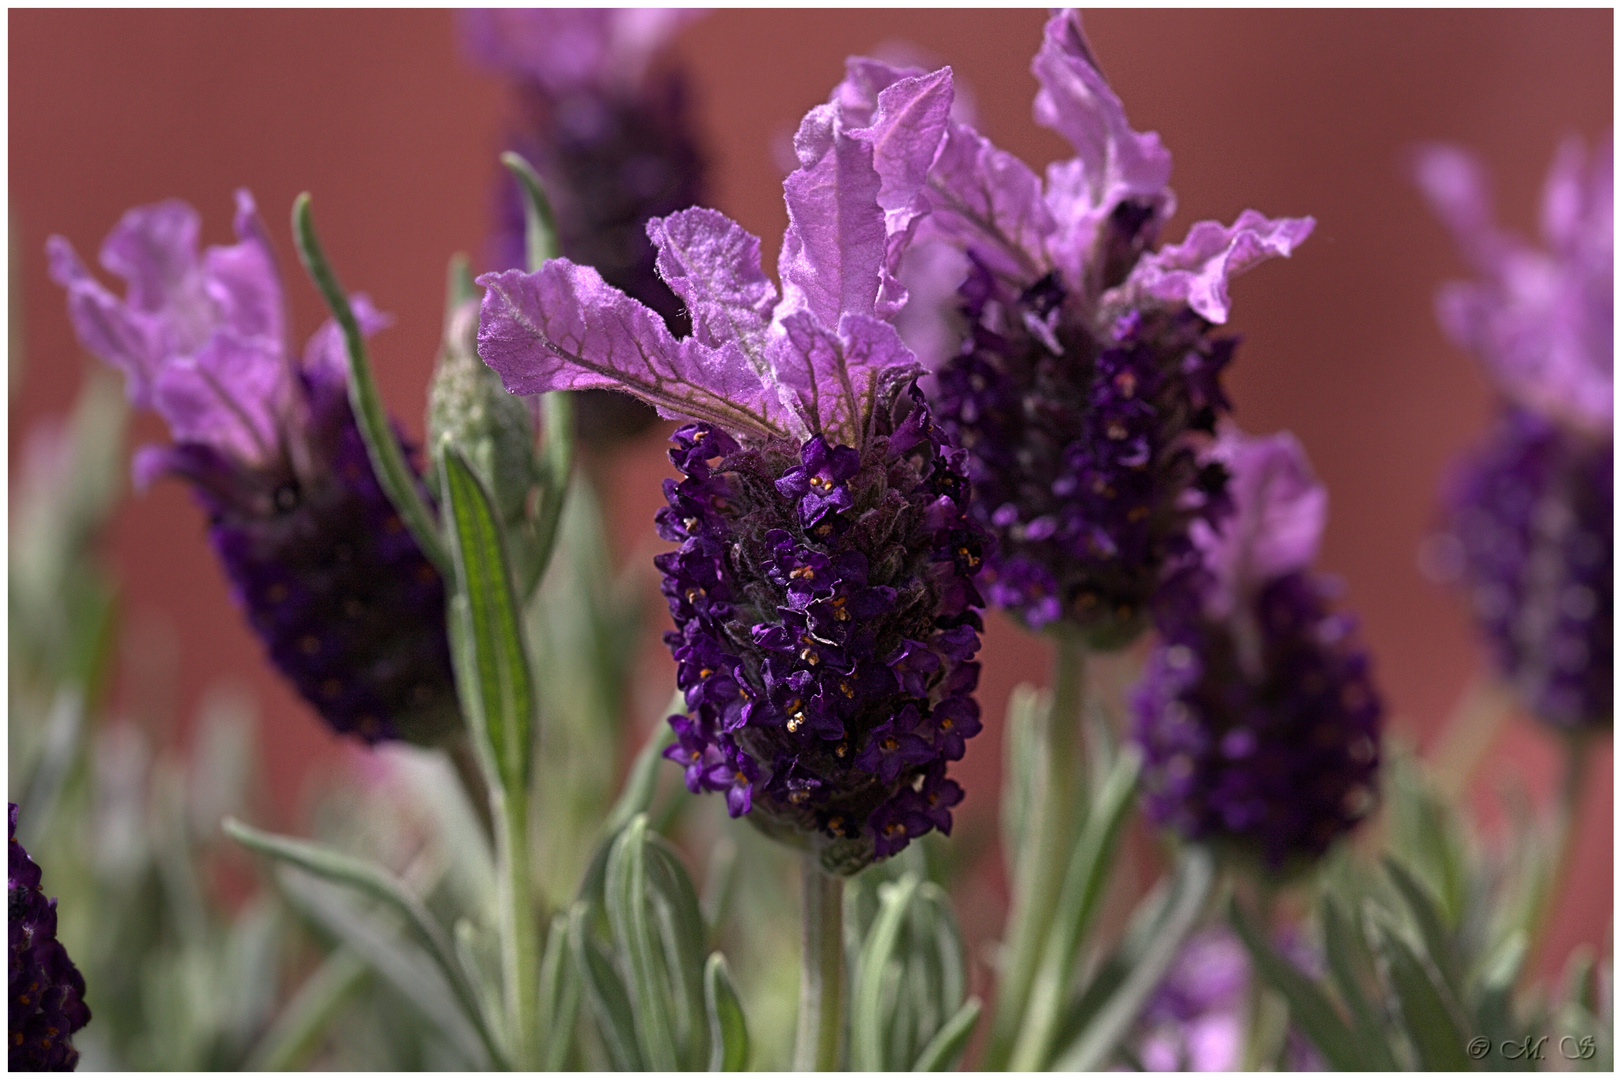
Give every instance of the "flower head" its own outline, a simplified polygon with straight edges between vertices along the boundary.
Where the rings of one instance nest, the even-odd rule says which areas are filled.
[[[1151,655],[1133,699],[1135,739],[1144,752],[1143,795],[1147,816],[1192,840],[1215,842],[1277,872],[1321,855],[1336,837],[1353,827],[1372,808],[1382,712],[1365,653],[1355,645],[1352,619],[1329,611],[1330,587],[1310,573],[1327,505],[1298,444],[1287,434],[1252,439],[1228,432],[1212,448],[1233,475],[1233,516],[1217,528],[1197,521],[1191,536],[1203,559],[1198,591],[1167,595],[1156,612],[1161,641]]]
[[[1223,508],[1221,470],[1198,465],[1192,438],[1208,432],[1228,405],[1218,382],[1235,342],[1211,337],[1212,327],[1228,319],[1228,279],[1271,257],[1287,255],[1312,231],[1312,219],[1269,219],[1247,210],[1230,226],[1201,221],[1180,244],[1153,249],[1173,207],[1169,155],[1156,135],[1134,132],[1090,53],[1073,11],[1051,17],[1032,68],[1040,84],[1035,119],[1066,137],[1077,156],[1049,167],[1045,181],[963,123],[953,122],[924,188],[929,209],[903,279],[919,307],[906,323],[934,377],[931,404],[952,439],[968,450],[975,516],[998,540],[987,560],[987,596],[1035,629],[1064,619],[1088,634],[1096,647],[1115,647],[1137,635],[1160,585],[1195,561],[1187,531],[1196,518],[1214,522]],[[906,73],[873,65],[891,79]]]
[[[80,1058],[70,1036],[88,1023],[92,1015],[84,1002],[85,980],[56,937],[56,899],[47,899],[41,890],[42,873],[16,838],[18,806],[8,803],[9,827],[8,927],[9,969],[8,1066],[12,1071],[72,1071]]]
[[[605,283],[597,271],[559,259],[528,275],[516,271],[487,275],[478,351],[514,393],[617,386],[688,422],[676,432],[670,457],[685,479],[667,482],[659,534],[681,546],[657,559],[676,628],[667,635],[689,711],[671,719],[678,738],[667,754],[683,766],[691,790],[726,791],[729,810],[788,840],[816,845],[830,870],[852,872],[932,829],[948,830],[962,791],[944,772],[981,725],[975,700],[980,599],[972,580],[981,560],[981,533],[965,514],[963,456],[949,448],[912,382],[922,371],[890,322],[906,297],[894,275],[906,238],[923,207],[918,188],[940,142],[953,93],[946,69],[888,84],[858,121],[835,100],[810,112],[795,139],[801,167],[784,182],[790,220],[781,255],[782,297],[759,267],[759,241],[715,211],[695,208],[649,222],[661,274],[692,312],[693,334],[678,341],[651,310]]]
[[[688,82],[680,70],[653,71],[650,60],[691,13],[669,10],[545,9],[468,10],[461,14],[465,42],[478,62],[515,80],[520,115],[509,131],[508,144],[539,172],[555,211],[560,253],[575,262],[596,267],[606,281],[656,311],[678,338],[690,330],[686,311],[655,271],[655,252],[644,229],[648,220],[692,206],[704,198],[706,162],[690,111]],[[591,442],[632,434],[646,428],[655,417],[646,406],[623,394],[592,390],[578,396],[580,435]],[[492,258],[497,269],[525,266],[525,218],[521,193],[511,176],[500,177]]]
[[[174,446],[141,448],[134,463],[138,483],[169,472],[186,478],[209,516],[209,539],[226,570],[236,597],[275,663],[332,727],[372,742],[385,737],[432,743],[457,728],[457,714],[444,625],[442,584],[377,483],[347,399],[347,369],[341,331],[330,321],[311,338],[300,361],[287,345],[280,280],[251,196],[237,193],[236,245],[197,250],[199,219],[192,207],[174,200],[129,211],[102,247],[102,265],[130,283],[122,302],[92,277],[65,238],[49,240],[52,277],[68,290],[69,314],[84,347],[125,372],[131,402],[154,410],[170,424]],[[363,297],[355,297],[356,314],[369,333],[388,323]]]
[[[1608,140],[1589,158],[1575,142],[1563,146],[1550,172],[1543,198],[1542,229],[1546,250],[1536,250],[1494,227],[1484,174],[1473,158],[1451,147],[1429,147],[1417,156],[1417,179],[1481,276],[1477,282],[1448,284],[1438,295],[1438,317],[1450,339],[1480,357],[1504,399],[1503,411],[1488,439],[1457,467],[1449,495],[1452,543],[1475,611],[1501,668],[1537,715],[1559,728],[1610,727],[1612,715],[1613,327],[1613,266],[1612,149]]]

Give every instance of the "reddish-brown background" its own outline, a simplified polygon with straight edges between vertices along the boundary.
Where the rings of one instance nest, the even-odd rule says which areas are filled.
[[[1112,12],[1087,16],[1090,39],[1137,129],[1158,131],[1174,155],[1179,211],[1168,237],[1203,217],[1230,219],[1244,208],[1317,217],[1319,230],[1294,259],[1262,269],[1237,285],[1235,326],[1247,337],[1230,382],[1239,421],[1251,431],[1294,430],[1333,495],[1321,566],[1342,576],[1375,652],[1394,727],[1425,745],[1483,658],[1458,599],[1419,574],[1415,551],[1435,520],[1435,491],[1446,464],[1484,428],[1493,400],[1473,361],[1445,344],[1431,317],[1435,285],[1464,269],[1401,171],[1402,152],[1419,139],[1451,140],[1478,150],[1495,174],[1504,219],[1529,231],[1544,170],[1561,136],[1593,137],[1613,124],[1611,12]],[[206,242],[228,241],[232,189],[252,188],[291,268],[283,217],[297,191],[312,190],[317,219],[344,281],[398,317],[375,351],[387,401],[419,434],[448,254],[480,250],[504,104],[503,87],[463,62],[447,12],[11,12],[10,29],[10,226],[20,258],[27,377],[13,403],[8,448],[15,452],[32,422],[67,409],[85,367],[40,254],[47,235],[62,232],[89,257],[126,207],[178,195],[204,212]],[[1044,17],[1038,11],[720,11],[683,28],[674,53],[692,71],[704,131],[717,165],[712,203],[765,238],[769,264],[786,220],[772,148],[839,77],[844,56],[907,40],[952,66],[977,99],[982,131],[1035,166],[1069,153],[1058,137],[1032,124],[1030,62]],[[250,685],[265,714],[262,743],[279,812],[290,827],[307,763],[335,752],[336,742],[271,672],[231,603],[184,489],[168,482],[127,504],[117,517],[109,551],[126,587],[130,668],[176,654],[182,709],[221,676]],[[1593,758],[1572,886],[1563,892],[1552,955],[1581,940],[1608,944],[1612,902],[1612,764],[1609,740]],[[612,507],[618,550],[648,545],[664,462],[656,436],[619,460]],[[985,706],[994,719],[1015,681],[1045,679],[1045,652],[995,617],[986,648]],[[1528,721],[1516,720],[1497,745],[1478,787],[1519,779],[1544,793],[1556,765],[1550,741]],[[1000,747],[995,720],[965,761],[970,814],[992,813]],[[312,289],[288,273],[293,322],[302,337],[322,316]],[[669,663],[651,649],[645,678],[668,685]],[[163,439],[162,426],[148,416],[135,425],[135,441]]]

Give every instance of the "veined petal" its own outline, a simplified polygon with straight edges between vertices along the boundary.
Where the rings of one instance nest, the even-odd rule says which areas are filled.
[[[1206,608],[1213,618],[1224,618],[1240,598],[1286,574],[1307,568],[1315,560],[1327,514],[1327,491],[1316,478],[1304,451],[1293,435],[1284,431],[1266,437],[1248,437],[1231,427],[1223,431],[1208,453],[1227,467],[1230,473],[1229,492],[1235,512],[1215,530],[1203,519],[1191,523],[1190,535],[1217,581]]]
[[[795,312],[784,318],[772,342],[772,364],[781,382],[798,397],[802,413],[812,420],[816,429],[852,446],[861,446],[876,395],[882,383],[922,375],[923,370],[892,324],[872,316],[848,314],[841,319],[837,333],[821,325],[807,312]]]
[[[154,409],[167,421],[175,441],[205,443],[230,458],[260,464],[270,457],[277,442],[274,418],[281,407],[286,385],[284,360],[279,344],[264,336],[244,337],[222,327],[195,355],[176,359],[161,371],[154,386]]]
[[[1066,11],[1055,14],[1044,27],[1044,41],[1031,67],[1042,86],[1035,99],[1034,114],[1037,122],[1060,133],[1074,146],[1087,181],[1091,206],[1105,214],[1123,199],[1156,200],[1163,194],[1172,169],[1170,156],[1155,133],[1136,133],[1128,125],[1122,104],[1106,81],[1087,47],[1078,12]]]
[[[478,338],[478,355],[499,374],[510,393],[530,394],[563,389],[623,389],[654,405],[663,415],[716,423],[728,431],[778,434],[795,429],[795,419],[735,341],[714,349],[691,337],[677,343],[657,314],[604,283],[597,271],[558,258],[531,275],[515,270],[481,276],[477,282],[487,289],[482,305]]]
[[[1246,210],[1231,227],[1210,221],[1195,224],[1182,244],[1171,245],[1141,259],[1120,289],[1172,303],[1185,302],[1197,313],[1212,323],[1225,323],[1229,310],[1227,279],[1275,256],[1286,256],[1310,235],[1315,223],[1311,218],[1269,219],[1254,210]]]
[[[765,340],[778,290],[760,268],[760,240],[717,211],[696,207],[661,218],[649,219],[646,232],[659,251],[657,266],[661,277],[688,306],[696,340],[715,349],[727,341],[736,341],[760,366],[764,366]]]
[[[928,195],[932,213],[920,226],[927,232],[968,248],[993,271],[1027,279],[1039,276],[1045,268],[1044,241],[1055,229],[1055,219],[1043,198],[1039,179],[1021,160],[998,148],[965,124],[952,122],[929,180]]]
[[[878,202],[881,183],[871,144],[844,131],[834,105],[822,105],[807,113],[794,140],[802,167],[785,179],[784,188],[790,223],[784,237],[778,268],[784,291],[778,318],[807,309],[827,328],[837,326],[841,313],[871,314],[878,299],[887,259],[885,215]]]

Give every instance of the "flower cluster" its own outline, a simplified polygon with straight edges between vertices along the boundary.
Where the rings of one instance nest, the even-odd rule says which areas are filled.
[[[1557,728],[1610,727],[1613,708],[1613,263],[1612,152],[1608,142],[1589,159],[1575,143],[1564,147],[1551,170],[1543,200],[1543,230],[1548,252],[1533,250],[1493,227],[1483,174],[1474,160],[1452,148],[1430,147],[1419,158],[1418,179],[1484,280],[1450,285],[1438,297],[1439,317],[1450,338],[1481,358],[1506,402],[1489,438],[1457,470],[1449,496],[1452,535],[1472,606],[1501,668],[1536,714]]]
[[[694,790],[726,791],[729,809],[779,836],[816,847],[827,869],[848,874],[932,829],[948,830],[961,790],[944,772],[980,727],[976,689],[980,598],[972,581],[982,559],[981,532],[967,515],[963,454],[948,447],[913,382],[922,371],[890,322],[907,297],[894,275],[907,237],[925,207],[919,187],[940,146],[953,96],[949,70],[867,85],[853,75],[803,121],[795,143],[802,167],[784,181],[790,219],[781,254],[782,299],[759,267],[759,241],[716,212],[696,208],[648,223],[661,274],[693,313],[694,333],[677,341],[658,317],[586,268],[555,259],[535,274],[487,274],[478,351],[514,393],[607,386],[627,389],[688,424],[676,433],[671,457],[685,479],[669,482],[659,532],[682,546],[658,560],[677,629],[668,635],[690,712],[671,718],[679,739],[671,751]]]
[[[1198,592],[1164,599],[1155,616],[1160,638],[1133,698],[1135,740],[1144,753],[1143,800],[1148,817],[1192,840],[1216,842],[1278,871],[1321,855],[1333,840],[1359,822],[1373,806],[1382,708],[1370,676],[1368,656],[1354,643],[1352,618],[1329,611],[1329,586],[1309,572],[1327,507],[1324,489],[1314,481],[1299,445],[1288,435],[1251,439],[1226,432],[1213,448],[1233,474],[1234,513],[1219,532],[1201,525],[1192,532],[1203,559]]]
[[[1228,316],[1227,280],[1263,260],[1289,254],[1313,229],[1311,219],[1269,219],[1248,210],[1231,226],[1201,221],[1182,243],[1151,251],[1175,204],[1167,185],[1171,160],[1156,135],[1135,133],[1089,52],[1075,12],[1052,17],[1032,68],[1042,86],[1035,103],[1036,120],[1067,137],[1078,156],[1050,167],[1045,186],[1029,168],[960,122],[952,124],[926,187],[931,213],[919,223],[920,247],[906,282],[918,302],[935,309],[934,325],[913,317],[920,355],[934,370],[933,407],[952,440],[969,451],[974,514],[998,540],[987,562],[987,597],[1036,629],[1064,619],[1087,634],[1094,647],[1119,647],[1142,630],[1154,592],[1197,560],[1187,535],[1194,519],[1215,523],[1224,507],[1222,470],[1197,463],[1194,442],[1229,407],[1218,380],[1232,356],[1235,341],[1210,335]]]
[[[56,900],[46,898],[41,890],[42,872],[16,838],[18,805],[9,803],[8,949],[9,963],[8,1064],[11,1071],[72,1071],[80,1058],[70,1037],[90,1020],[91,1012],[84,1002],[85,981],[56,936]]]
[[[678,338],[689,332],[689,319],[679,300],[656,274],[655,252],[644,231],[647,220],[696,205],[704,198],[706,163],[689,109],[687,80],[679,69],[651,70],[649,61],[687,15],[673,10],[547,9],[468,10],[461,15],[468,50],[481,64],[515,79],[521,116],[509,134],[509,145],[539,172],[555,211],[560,253],[575,262],[597,268],[607,282],[656,311]],[[653,411],[623,394],[589,390],[578,397],[581,435],[587,439],[635,433],[653,422]],[[502,177],[499,189],[493,262],[500,269],[525,267],[525,218],[522,195],[510,177]]]
[[[301,364],[287,349],[280,278],[250,195],[237,194],[237,244],[197,253],[198,215],[179,200],[130,210],[102,247],[102,265],[130,283],[126,301],[117,300],[89,273],[65,239],[53,236],[49,246],[53,278],[67,288],[70,315],[84,347],[125,372],[130,400],[163,416],[177,441],[171,447],[142,447],[134,464],[139,484],[170,472],[188,480],[209,518],[209,538],[229,577],[234,595],[277,666],[334,729],[374,742],[388,737],[433,744],[458,728],[458,718],[445,630],[443,584],[379,487],[348,401],[345,349],[339,328],[330,321],[310,339]],[[386,325],[386,318],[356,296],[356,314],[369,332]]]

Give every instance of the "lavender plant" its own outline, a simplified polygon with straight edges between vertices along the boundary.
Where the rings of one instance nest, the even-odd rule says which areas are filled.
[[[1457,469],[1448,497],[1452,539],[1473,610],[1502,673],[1536,715],[1557,729],[1609,729],[1612,715],[1612,578],[1613,250],[1612,149],[1608,138],[1590,156],[1577,141],[1564,144],[1551,167],[1541,205],[1544,251],[1533,248],[1494,225],[1486,178],[1478,162],[1458,148],[1425,148],[1415,163],[1419,183],[1481,280],[1446,286],[1437,297],[1438,318],[1452,342],[1480,357],[1502,403],[1492,433]]]
[[[1313,564],[1327,499],[1291,436],[1243,437],[1226,421],[1228,278],[1305,240],[1311,218],[1199,223],[1183,243],[1155,248],[1174,207],[1159,138],[1132,131],[1069,11],[1050,18],[1035,63],[1038,118],[1077,150],[1042,180],[952,115],[953,76],[858,59],[797,133],[777,285],[760,268],[760,240],[714,210],[685,207],[702,183],[678,83],[646,77],[648,56],[675,20],[665,13],[499,12],[464,22],[473,52],[520,80],[529,113],[515,144],[504,269],[476,281],[453,259],[423,477],[377,399],[365,338],[383,318],[338,283],[302,197],[294,207],[294,243],[334,316],[297,361],[286,346],[281,287],[250,198],[239,195],[238,244],[197,253],[197,215],[177,202],[132,211],[104,247],[103,264],[131,285],[115,300],[58,237],[50,254],[82,341],[127,374],[129,398],[168,420],[176,445],[141,452],[136,479],[183,475],[210,514],[210,538],[272,659],[334,727],[363,736],[367,777],[317,814],[313,840],[270,834],[227,816],[225,832],[272,862],[278,893],[329,951],[272,1022],[264,992],[230,1018],[179,1025],[192,1063],[658,1071],[768,1067],[788,1012],[760,999],[789,973],[785,860],[799,856],[800,992],[793,1061],[799,1069],[944,1070],[965,1057],[983,1008],[961,927],[938,877],[964,787],[946,774],[983,727],[976,698],[983,595],[1058,647],[1052,692],[1016,691],[1006,732],[1002,845],[1013,893],[981,1068],[1072,1071],[1128,1067],[1468,1068],[1470,1039],[1515,1040],[1552,1025],[1609,1062],[1608,978],[1579,969],[1551,1008],[1515,990],[1561,860],[1518,853],[1496,861],[1389,743],[1367,656]],[[1496,280],[1445,305],[1456,331],[1497,363],[1523,438],[1464,484],[1458,531],[1469,572],[1520,605],[1494,632],[1518,687],[1556,725],[1602,727],[1594,652],[1610,563],[1593,555],[1601,432],[1600,283],[1608,281],[1607,155],[1586,174],[1571,155],[1550,184],[1548,233],[1561,258],[1538,262],[1486,229],[1468,169],[1432,154],[1424,174]],[[677,422],[657,525],[677,691],[614,794],[638,609],[612,573],[592,492],[574,488],[574,393],[643,399]],[[243,964],[282,940],[273,914],[238,935],[207,914],[179,963],[150,986],[264,987],[276,963]],[[1084,684],[1088,652],[1121,652],[1152,625],[1157,634],[1124,721]],[[1169,871],[1139,897],[1120,841],[1137,810],[1172,837]],[[13,838],[13,1061],[18,1042],[18,926],[47,938],[37,890],[21,924]],[[199,854],[180,843],[159,860],[178,897]],[[697,885],[681,845],[708,830],[717,836]],[[1340,842],[1373,813],[1387,792],[1366,851]],[[1312,913],[1294,925],[1273,898],[1288,891]],[[1467,529],[1502,510],[1490,544]],[[115,1017],[131,994],[108,977]],[[209,949],[237,960],[185,967]]]
[[[249,193],[237,193],[237,244],[197,253],[198,215],[176,200],[131,210],[102,246],[102,264],[129,284],[122,303],[93,278],[65,239],[54,236],[49,245],[52,277],[68,290],[70,316],[85,348],[125,373],[130,402],[161,414],[178,440],[171,448],[147,447],[137,453],[133,469],[138,487],[168,473],[187,479],[209,519],[209,537],[240,603],[274,663],[333,728],[371,742],[395,737],[432,745],[457,733],[448,648],[442,627],[443,589],[440,576],[375,476],[348,398],[349,375],[340,328],[330,322],[312,337],[300,361],[287,344],[282,292],[273,257]],[[368,333],[388,324],[364,297],[356,297],[357,317]]]

